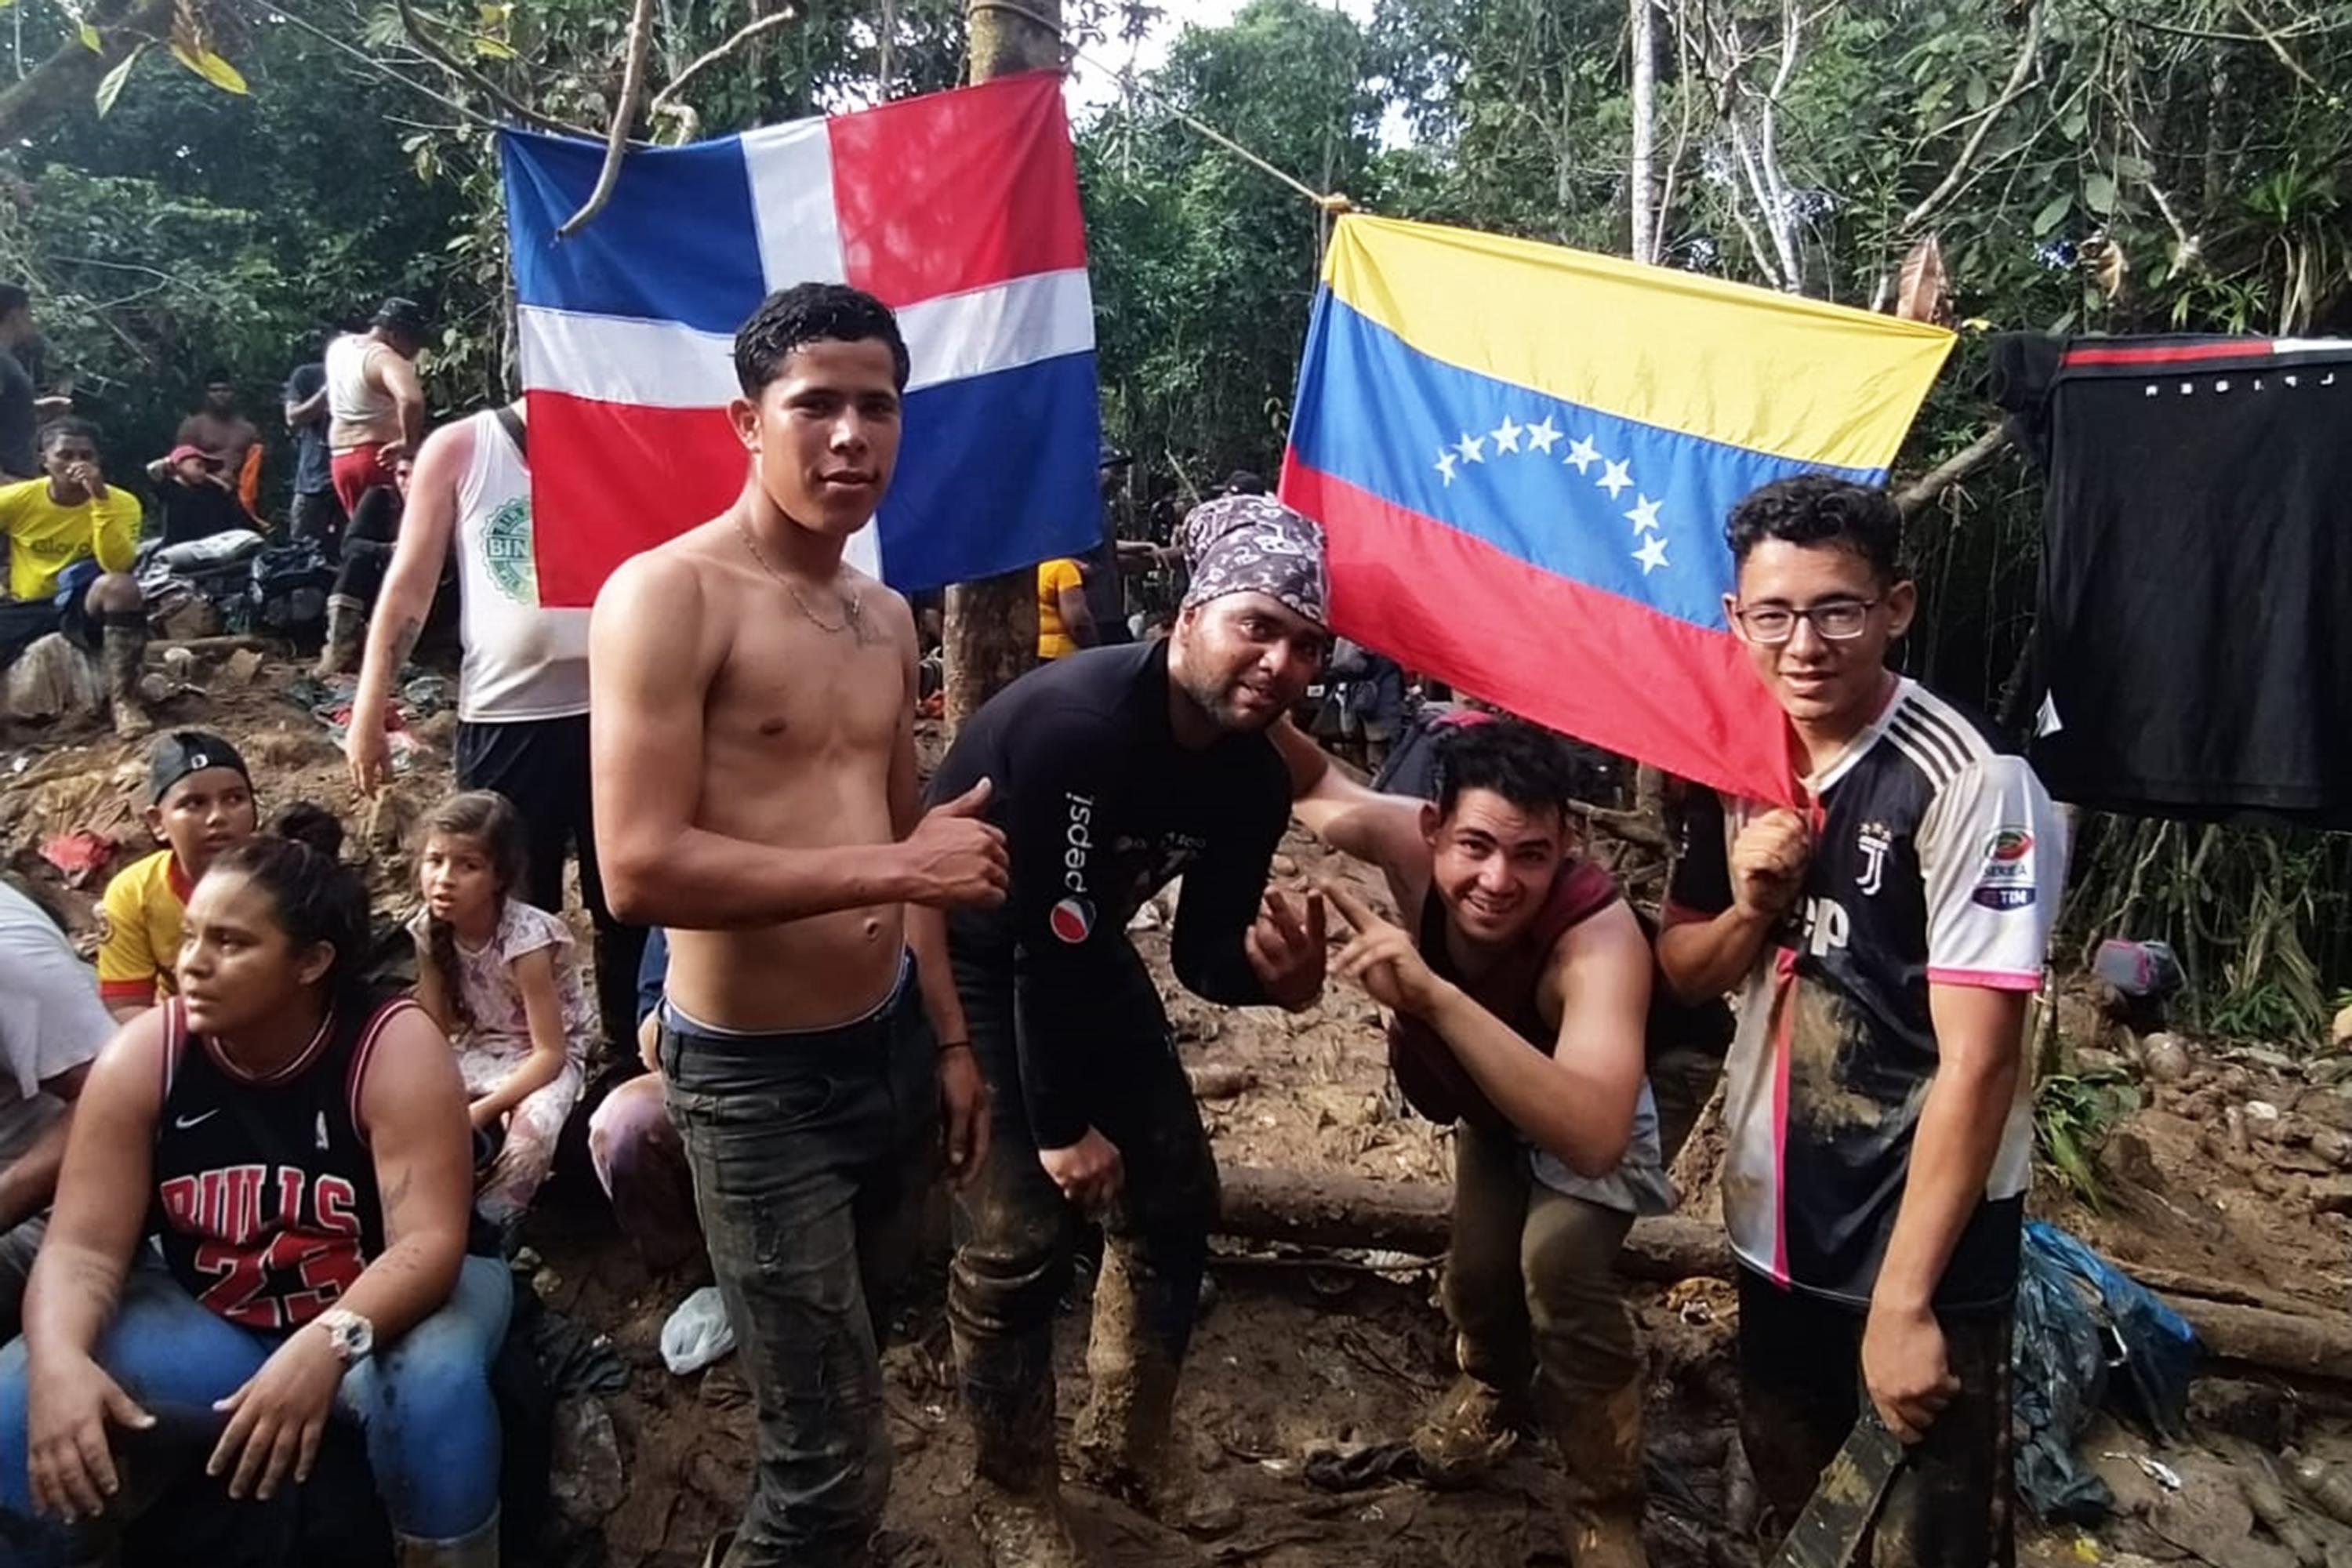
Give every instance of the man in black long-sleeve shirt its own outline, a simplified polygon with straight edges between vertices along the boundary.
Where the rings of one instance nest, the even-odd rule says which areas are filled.
[[[993,784],[988,816],[1007,833],[1012,890],[1003,908],[950,918],[950,952],[976,1052],[994,1095],[992,1154],[961,1203],[965,1223],[949,1296],[959,1363],[976,1436],[975,1524],[996,1568],[1060,1568],[1079,1563],[1056,1500],[1051,1321],[1070,1279],[1076,1220],[1099,1215],[1108,1233],[1088,1360],[1094,1394],[1077,1426],[1078,1459],[1088,1478],[1149,1506],[1171,1500],[1163,1467],[1178,1370],[1188,1342],[1217,1197],[1215,1165],[1156,989],[1126,930],[1143,900],[1181,874],[1171,956],[1179,981],[1203,998],[1229,1005],[1309,1005],[1320,994],[1325,955],[1321,906],[1266,890],[1270,860],[1289,816],[1287,773],[1264,731],[1298,699],[1328,651],[1320,540],[1313,524],[1268,500],[1252,497],[1210,502],[1188,527],[1196,550],[1193,587],[1167,642],[1085,650],[1026,675],[981,709],[932,782],[933,798],[950,800],[984,777]]]

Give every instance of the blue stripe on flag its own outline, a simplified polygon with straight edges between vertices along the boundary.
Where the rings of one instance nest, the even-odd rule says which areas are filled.
[[[1303,462],[1397,504],[1466,532],[1540,570],[1592,585],[1713,630],[1723,626],[1720,595],[1733,584],[1733,565],[1721,530],[1731,505],[1759,484],[1816,467],[1605,414],[1430,358],[1326,291],[1319,295],[1303,363],[1291,443]],[[1878,483],[1883,471],[1848,470],[1847,478]]]
[[[893,588],[915,590],[1013,571],[1045,559],[1090,552],[1101,541],[1101,502],[1097,479],[1099,432],[1094,354],[1064,355],[1009,370],[934,384],[907,396],[899,461],[877,525],[883,574]]]
[[[584,313],[676,321],[701,331],[733,333],[767,292],[748,177],[739,140],[732,138],[680,147],[630,152],[606,208],[572,239],[557,239],[555,230],[583,205],[593,189],[604,153],[601,144],[509,130],[500,136],[516,290],[520,302]]]

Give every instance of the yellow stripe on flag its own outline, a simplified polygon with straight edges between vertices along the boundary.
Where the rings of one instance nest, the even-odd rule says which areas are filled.
[[[1337,299],[1430,357],[1606,413],[1788,459],[1855,469],[1885,469],[1956,339],[1947,329],[1588,252],[1437,226],[1350,215],[1339,220],[1323,276]]]

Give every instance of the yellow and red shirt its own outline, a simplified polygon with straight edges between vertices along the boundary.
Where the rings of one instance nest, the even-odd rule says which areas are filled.
[[[181,944],[186,900],[193,886],[169,849],[152,853],[126,868],[110,881],[100,902],[101,939],[97,960],[100,995],[109,1005],[122,1002],[149,1003],[176,994],[176,963]]]

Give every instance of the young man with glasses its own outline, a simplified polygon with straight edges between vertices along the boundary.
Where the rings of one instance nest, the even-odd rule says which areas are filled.
[[[1658,952],[1664,978],[1685,1000],[1744,992],[1727,1076],[1723,1205],[1739,1270],[1742,1437],[1760,1489],[1786,1528],[1859,1415],[1872,1411],[1910,1448],[1875,1530],[1874,1562],[1948,1568],[2011,1563],[2008,1344],[2032,1137],[2022,1022],[2038,984],[2064,872],[2064,826],[2036,777],[1966,714],[1884,665],[1885,650],[1911,624],[1916,591],[1897,567],[1901,517],[1885,491],[1816,474],[1768,484],[1734,507],[1725,531],[1738,574],[1725,606],[1760,679],[1788,717],[1803,811],[1699,795]]]

